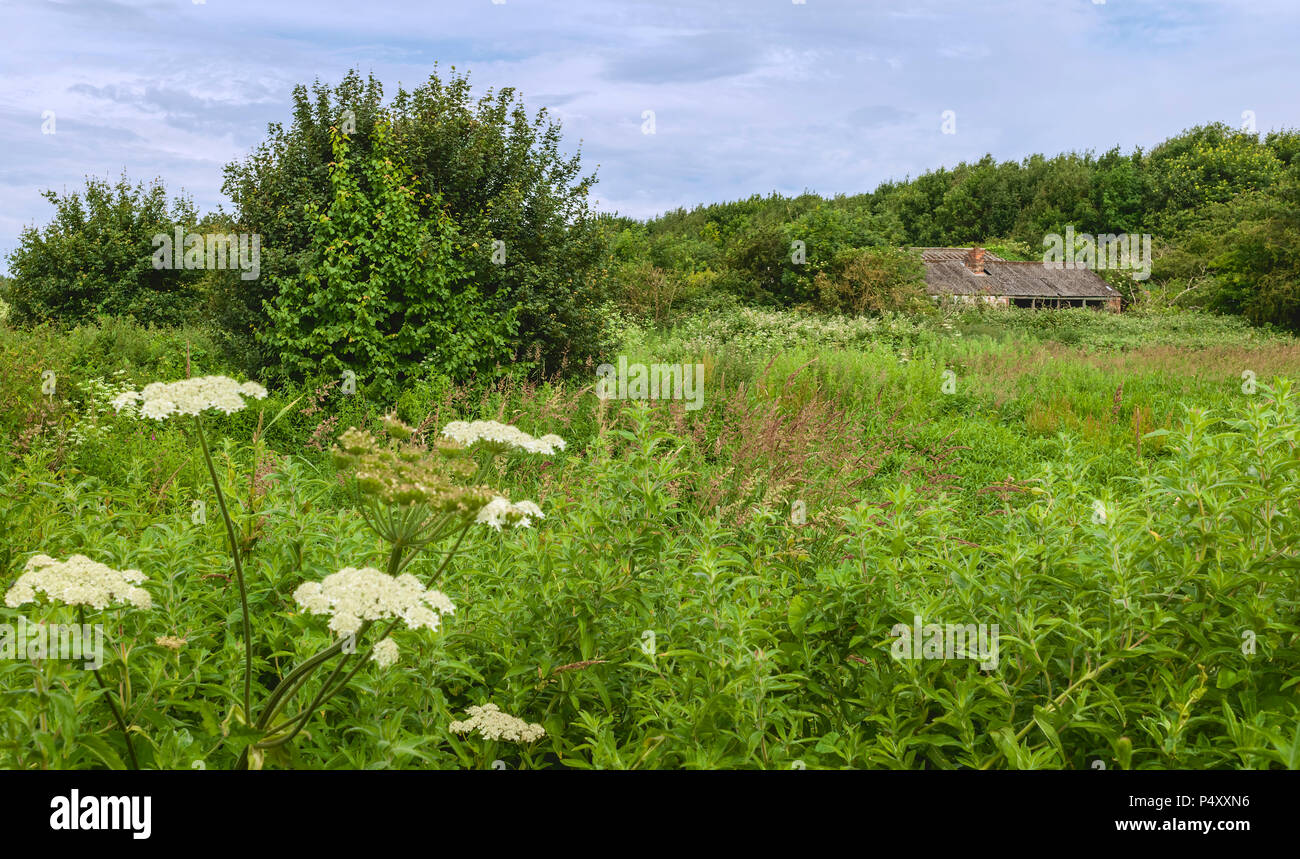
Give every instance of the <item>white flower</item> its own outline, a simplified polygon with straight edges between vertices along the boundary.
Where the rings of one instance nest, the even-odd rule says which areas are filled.
[[[253,382],[246,382],[239,385],[238,389],[240,394],[257,399],[265,399],[267,395],[266,389],[260,384]]]
[[[229,414],[242,410],[245,406],[244,397],[263,399],[267,394],[265,387],[253,382],[239,383],[225,376],[205,376],[168,383],[155,382],[148,385],[140,392],[127,392],[114,399],[113,406],[120,411],[138,403],[141,416],[155,420],[163,420],[174,415],[191,416],[212,409]]]
[[[487,525],[495,530],[500,531],[503,524],[510,522],[516,527],[528,527],[533,518],[542,519],[544,515],[538,506],[532,501],[511,502],[506,498],[498,496],[479,510],[475,521]]]
[[[412,575],[391,576],[372,568],[345,568],[326,577],[320,582],[308,582],[301,585],[293,595],[298,605],[311,614],[330,615],[329,629],[341,638],[359,632],[364,622],[388,618],[401,619],[408,628],[438,630],[442,615],[454,613],[454,605],[446,595],[434,589],[427,589]],[[392,657],[396,658],[396,645],[391,645]]]
[[[443,435],[468,447],[480,441],[502,450],[511,448],[550,456],[557,449],[563,450],[566,444],[558,435],[550,434],[537,439],[513,426],[499,423],[495,421],[455,421],[448,424],[442,431]]]
[[[329,600],[323,593],[320,583],[314,582],[308,582],[300,586],[295,592],[294,597],[301,607],[312,614],[321,614],[329,611],[330,604]]]
[[[541,437],[538,441],[544,444],[548,444],[560,450],[565,449],[566,443],[562,438],[554,434],[549,434]]]
[[[476,517],[478,523],[486,524],[494,529],[500,531],[505,515],[513,508],[508,499],[501,497],[497,497],[480,509]]]
[[[176,406],[172,402],[159,399],[145,401],[140,410],[141,416],[157,420],[162,420],[176,412]]]
[[[545,731],[541,724],[528,723],[523,720],[500,711],[496,704],[489,703],[482,706],[472,706],[468,708],[469,720],[451,722],[449,728],[451,732],[462,734],[475,730],[485,739],[494,740],[505,740],[513,742],[532,742],[545,736]]]
[[[529,501],[522,501],[514,504],[514,512],[520,517],[515,527],[528,527],[532,518],[543,519],[544,515],[536,503]]]
[[[374,646],[371,658],[382,668],[389,667],[397,661],[399,654],[399,649],[397,644],[390,638],[385,638],[379,642]]]
[[[131,391],[127,391],[120,394],[113,399],[111,404],[116,412],[120,412],[125,409],[130,413],[134,413],[142,397],[139,392]]]
[[[128,604],[142,610],[151,608],[151,595],[138,585],[146,579],[139,570],[116,570],[82,555],[73,555],[66,561],[59,561],[42,554],[29,558],[24,572],[6,594],[4,603],[11,609],[36,600],[36,592],[43,592],[47,598],[71,605],[102,609],[115,604]]]
[[[361,618],[354,614],[346,612],[336,612],[332,616],[328,626],[337,636],[342,637],[353,635],[361,629],[362,623]]]
[[[446,615],[454,614],[455,610],[455,606],[445,594],[439,591],[431,591],[426,594],[425,602],[441,614]]]

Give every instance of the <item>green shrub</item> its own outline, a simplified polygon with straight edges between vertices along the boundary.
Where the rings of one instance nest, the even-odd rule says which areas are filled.
[[[828,312],[855,314],[876,314],[901,311],[924,312],[932,307],[924,289],[924,267],[918,254],[907,250],[883,247],[843,251],[837,256],[827,270],[818,274],[814,282],[817,296],[816,301],[818,309]]]
[[[511,87],[489,92],[474,100],[467,75],[434,73],[415,89],[401,91],[385,106],[381,83],[352,71],[336,86],[295,87],[293,121],[288,127],[274,126],[268,139],[244,161],[226,165],[224,189],[235,204],[238,222],[263,236],[263,276],[245,296],[248,314],[260,315],[264,306],[277,304],[276,284],[294,283],[310,260],[316,225],[305,212],[308,203],[325,212],[336,192],[329,166],[334,160],[332,130],[348,124],[351,156],[364,165],[377,142],[374,123],[392,122],[392,137],[384,143],[393,160],[408,169],[419,221],[435,236],[444,233],[443,218],[449,218],[459,230],[458,270],[473,272],[475,283],[495,318],[517,313],[518,328],[511,344],[522,357],[536,350],[549,373],[567,356],[570,361],[591,355],[602,337],[591,309],[598,303],[598,275],[605,258],[605,235],[589,210],[589,192],[596,178],[582,175],[580,156],[565,157],[560,151],[560,129],[543,110],[533,117]],[[491,345],[473,341],[456,358],[465,359]],[[362,173],[355,177],[363,194],[377,194]]]
[[[428,194],[422,202],[440,213],[434,222],[420,220],[414,184],[390,148],[388,126],[376,123],[369,153],[358,159],[351,155],[347,136],[334,132],[334,159],[330,176],[334,196],[323,210],[310,201],[305,208],[312,226],[312,244],[297,275],[273,279],[277,299],[266,307],[270,322],[262,337],[271,351],[280,356],[282,368],[296,379],[318,374],[337,377],[350,370],[371,397],[392,398],[401,380],[426,362],[460,378],[509,356],[517,315],[514,309],[497,317],[478,291],[462,261],[463,239],[437,199]]]
[[[123,175],[115,185],[90,176],[83,191],[64,194],[49,190],[42,194],[56,209],[54,221],[42,229],[26,227],[9,259],[12,280],[6,291],[15,324],[29,325],[45,321],[73,324],[103,314],[134,317],[153,324],[174,325],[197,319],[201,306],[193,287],[196,273],[179,268],[154,268],[155,234],[172,237],[175,226],[189,227],[197,221],[193,204],[180,197],[169,208],[162,182],[132,187]]]

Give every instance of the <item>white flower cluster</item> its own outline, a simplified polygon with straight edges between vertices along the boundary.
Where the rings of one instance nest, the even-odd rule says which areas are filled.
[[[5,595],[5,605],[14,608],[36,600],[36,592],[42,592],[50,599],[72,606],[88,606],[101,610],[116,603],[128,604],[139,609],[149,609],[152,605],[150,594],[139,585],[146,577],[138,570],[116,570],[82,555],[73,555],[66,561],[60,561],[45,555],[36,555],[29,559],[23,572]]]
[[[443,615],[454,614],[455,606],[445,594],[433,589],[427,589],[410,573],[394,577],[373,568],[345,568],[319,581],[304,583],[294,593],[294,599],[303,609],[313,614],[331,614],[329,628],[339,637],[355,634],[365,622],[386,618],[400,618],[408,628],[437,630]],[[386,638],[377,645],[372,658],[382,665],[388,665],[397,659],[397,645]]]
[[[137,408],[140,416],[162,421],[174,415],[197,415],[208,409],[215,409],[230,414],[245,408],[244,397],[263,399],[267,396],[266,388],[254,382],[240,383],[225,376],[205,376],[168,383],[155,382],[148,385],[140,392],[128,391],[113,399],[113,407],[119,411],[126,409],[132,412]]]
[[[479,510],[475,521],[486,525],[500,532],[503,524],[513,523],[515,527],[529,527],[533,518],[544,519],[544,515],[536,503],[530,501],[512,502],[505,498],[498,496]]]
[[[397,661],[399,654],[399,649],[396,643],[390,638],[385,638],[374,646],[371,659],[377,663],[380,668],[387,668]]]
[[[481,441],[497,447],[503,450],[513,448],[528,452],[549,455],[566,447],[565,441],[557,435],[549,434],[537,439],[513,426],[499,423],[495,421],[453,421],[443,428],[442,434],[467,447]]]
[[[131,388],[130,384],[118,378],[107,379],[97,377],[82,381],[77,381],[76,386],[83,393],[85,408],[68,434],[69,443],[75,447],[80,447],[89,441],[100,440],[111,434],[112,430],[111,424],[103,420],[111,414],[112,405],[118,397]],[[125,375],[125,369],[113,372],[112,377]]]
[[[546,735],[542,725],[534,723],[530,724],[521,719],[503,712],[495,704],[489,703],[482,706],[472,706],[468,708],[469,720],[452,722],[449,727],[452,732],[462,734],[475,730],[484,738],[490,740],[506,740],[512,742],[533,742]]]

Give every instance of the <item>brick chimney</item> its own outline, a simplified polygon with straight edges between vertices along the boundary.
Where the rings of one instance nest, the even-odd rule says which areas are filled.
[[[978,275],[983,275],[986,273],[984,260],[985,256],[985,250],[977,245],[975,245],[966,253],[965,264],[972,273]]]

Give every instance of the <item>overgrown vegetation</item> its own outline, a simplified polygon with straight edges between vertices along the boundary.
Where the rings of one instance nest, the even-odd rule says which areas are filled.
[[[1117,317],[1093,313],[973,313],[927,322],[899,316],[861,337],[851,321],[739,310],[720,339],[625,327],[628,358],[702,361],[708,374],[706,408],[596,400],[588,383],[501,379],[458,387],[436,380],[405,388],[392,403],[426,446],[454,418],[504,419],[536,434],[557,431],[569,444],[553,457],[516,456],[497,489],[512,498],[535,498],[546,517],[525,529],[474,527],[435,582],[438,555],[419,555],[406,569],[456,603],[437,637],[403,634],[400,661],[385,669],[371,663],[330,696],[320,675],[301,691],[324,702],[313,719],[261,766],[508,767],[1091,767],[1300,767],[1300,703],[1296,698],[1296,395],[1274,376],[1295,376],[1300,345],[1214,316]],[[185,333],[149,332],[121,322],[71,333],[4,331],[6,386],[0,464],[4,587],[35,551],[61,559],[77,553],[146,573],[155,606],[112,625],[106,674],[144,767],[236,766],[251,733],[232,722],[245,655],[225,530],[218,516],[195,522],[194,501],[216,502],[188,424],[150,424],[93,408],[109,392],[183,374]],[[345,567],[384,566],[389,558],[326,451],[348,424],[381,431],[381,410],[330,381],[277,390],[254,408],[208,422],[216,468],[241,546],[256,636],[252,697],[262,701],[294,667],[333,643],[330,633],[295,608],[294,591]],[[103,692],[77,665],[48,659],[0,662],[0,760],[22,768],[127,765],[128,754]],[[989,671],[972,659],[895,660],[891,630],[920,616],[924,622],[999,626],[998,666]],[[491,703],[546,732],[522,745],[449,730],[471,707]],[[191,376],[225,370],[211,344],[190,338]],[[809,342],[802,350],[768,338],[798,322]],[[57,367],[58,393],[41,396],[41,367]],[[18,611],[0,608],[0,622],[17,623]],[[1073,329],[1084,343],[1053,339]]]
[[[0,288],[0,680],[0,767],[151,767],[992,768],[1300,768],[1297,478],[1300,183],[1296,133],[1245,134],[1217,124],[1192,129],[1150,150],[964,163],[850,197],[760,197],[672,212],[644,223],[587,211],[592,183],[543,111],[531,116],[510,89],[472,99],[468,78],[453,72],[387,99],[373,76],[295,89],[293,120],[224,174],[234,211],[201,214],[162,187],[89,179],[84,193],[50,194],[55,221],[25,230]],[[1044,235],[1069,228],[1082,233],[1155,233],[1153,279],[1106,273],[1127,297],[1124,314],[942,308],[925,297],[916,246],[982,244],[1009,260],[1038,259]],[[696,371],[701,398],[603,399],[593,383],[613,363]],[[17,631],[94,620],[110,645],[95,667],[27,647]],[[262,259],[214,268],[180,234],[257,235]],[[176,236],[176,259],[156,268],[157,236]],[[100,600],[76,578],[94,575],[119,587]],[[960,647],[930,639],[936,624],[963,630]]]
[[[997,162],[991,157],[880,185],[874,192],[825,198],[811,192],[790,198],[776,194],[673,211],[644,224],[616,218],[615,260],[631,265],[648,258],[668,282],[698,277],[748,301],[780,306],[817,305],[824,292],[813,285],[825,275],[836,289],[854,291],[847,280],[834,278],[837,259],[854,250],[907,246],[967,246],[980,242],[1007,259],[1042,259],[1045,236],[1072,229],[1079,234],[1152,234],[1155,259],[1150,281],[1135,281],[1127,271],[1101,271],[1130,303],[1205,308],[1294,329],[1300,324],[1295,308],[1300,234],[1298,136],[1293,129],[1259,135],[1212,122],[1171,138],[1149,151],[1033,155],[1018,162]],[[791,248],[796,241],[806,245],[806,263],[795,262]],[[873,301],[859,297],[849,305],[870,307]],[[844,307],[832,294],[827,311]]]

